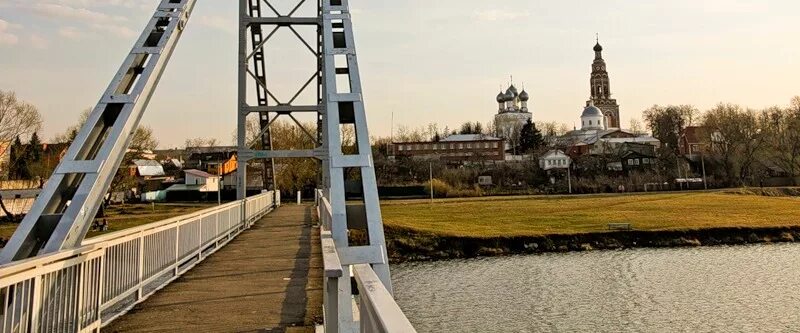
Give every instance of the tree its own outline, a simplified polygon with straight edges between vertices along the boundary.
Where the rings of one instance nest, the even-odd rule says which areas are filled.
[[[31,179],[28,156],[27,146],[22,143],[19,137],[16,137],[10,147],[10,157],[9,178],[13,180],[27,179]]]
[[[44,180],[49,177],[52,172],[52,168],[47,168],[44,163],[44,156],[43,145],[36,131],[31,136],[29,143],[27,146],[26,155],[27,165],[31,178],[38,179],[40,189],[44,184]]]
[[[744,184],[748,179],[752,180],[752,174],[754,170],[754,164],[759,158],[767,141],[767,134],[761,127],[763,123],[758,121],[758,117],[753,110],[745,109],[738,105],[721,103],[706,113],[703,119],[703,124],[711,134],[709,140],[713,158],[719,161],[722,166],[726,181],[729,187]]]
[[[159,143],[155,137],[152,128],[145,126],[139,126],[134,133],[130,144],[129,149],[133,150],[144,151],[151,151],[157,148]]]
[[[12,141],[19,137],[25,137],[41,129],[41,116],[37,108],[31,104],[18,100],[14,92],[0,90],[0,143]],[[0,156],[5,155],[10,146],[0,144]]]
[[[199,138],[186,139],[184,144],[185,148],[206,147],[213,147],[218,146],[218,140],[215,138],[207,138],[197,137]],[[258,132],[255,133],[258,134]]]
[[[694,116],[698,111],[692,105],[669,105],[665,107],[656,105],[644,111],[644,118],[648,128],[652,131],[654,137],[661,141],[662,145],[670,147],[677,155],[679,141],[681,133],[688,125],[692,123]]]
[[[526,123],[522,128],[520,132],[519,152],[524,153],[529,153],[537,151],[544,146],[544,141],[541,132],[537,128],[535,124],[529,119]]]
[[[87,120],[92,110],[91,108],[87,108],[80,113],[78,121],[74,124],[66,129],[63,133],[58,134],[53,138],[53,142],[58,143],[71,143],[75,138],[80,129]]]
[[[276,159],[276,167],[275,182],[278,189],[288,190],[292,192],[301,191],[306,188],[315,186],[319,178],[320,165],[316,160],[308,158],[301,158],[297,159]],[[282,121],[275,121],[271,127],[271,132],[273,140],[273,149],[281,150],[302,149],[314,149],[316,143],[309,136],[296,126],[290,123]],[[343,149],[347,150],[347,147],[352,147],[355,142],[355,133],[349,130],[344,133],[345,137],[342,141]],[[315,123],[311,122],[303,123],[303,127],[312,133],[317,132],[317,127]]]
[[[794,106],[783,108],[775,106],[764,110],[760,116],[759,120],[764,133],[766,156],[768,161],[784,170],[792,177],[800,176],[800,108],[793,109]]]
[[[459,134],[474,134],[475,130],[474,131],[473,123],[469,122],[466,122],[461,125],[458,135]]]
[[[476,121],[475,125],[473,127],[473,133],[469,133],[472,134],[482,134],[484,131],[483,125],[479,122]]]
[[[637,135],[643,135],[645,132],[644,128],[640,120],[638,119],[633,118],[630,122],[630,131],[633,133]]]
[[[134,133],[128,150],[124,156],[121,164],[111,182],[109,189],[109,193],[121,192],[125,192],[138,186],[135,172],[131,172],[130,168],[134,163],[135,160],[142,159],[145,152],[155,150],[158,145],[158,141],[154,138],[152,128],[144,126],[139,126]],[[106,200],[107,205],[110,201],[112,196],[108,196]]]
[[[427,136],[424,129],[416,128],[412,129],[407,126],[400,126],[394,136],[393,140],[396,142],[418,142],[425,141]]]

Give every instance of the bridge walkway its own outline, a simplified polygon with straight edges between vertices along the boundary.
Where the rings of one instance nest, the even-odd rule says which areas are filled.
[[[279,208],[258,221],[248,230],[179,279],[175,281],[103,329],[103,332],[278,332],[313,332],[313,322],[321,322],[322,296],[322,263],[318,228],[313,228],[313,206],[286,205]]]

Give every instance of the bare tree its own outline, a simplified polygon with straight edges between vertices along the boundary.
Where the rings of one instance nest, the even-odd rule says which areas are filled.
[[[800,176],[800,112],[793,110],[793,106],[785,108],[775,106],[762,111],[759,120],[764,131],[767,151],[767,159],[774,164],[787,172],[790,176],[795,177]]]
[[[200,147],[214,147],[218,146],[218,140],[215,138],[207,138],[197,137],[199,138],[186,139],[184,144],[185,148]]]
[[[296,159],[276,159],[276,169],[275,180],[277,188],[294,192],[315,185],[318,179],[319,169],[319,164],[316,160],[308,158],[300,158]],[[275,121],[270,128],[272,136],[274,149],[279,150],[313,149],[317,143],[302,129],[292,123],[281,121]],[[342,143],[344,147],[353,147],[355,140],[355,133],[351,130],[344,130]],[[310,122],[302,123],[304,128],[312,134],[316,132],[316,123]]]
[[[14,92],[8,92],[0,90],[0,143],[10,142],[18,137],[26,137],[41,129],[41,116],[37,108],[31,104],[18,100]],[[4,156],[11,145],[0,144],[0,156]]]
[[[417,142],[426,141],[427,130],[423,128],[413,128],[413,129],[403,125],[399,127],[397,133],[395,133],[395,137],[393,138],[395,142]]]
[[[630,122],[630,131],[635,134],[637,135],[641,135],[645,133],[645,131],[644,127],[639,119],[633,118],[632,118]]]
[[[139,126],[134,133],[128,151],[124,156],[120,167],[114,177],[109,188],[109,193],[125,192],[138,186],[137,182],[136,173],[131,171],[130,167],[133,165],[135,160],[143,158],[143,153],[147,151],[151,151],[157,148],[159,142],[154,138],[152,129],[148,127]],[[112,197],[108,196],[106,202],[108,205]]]
[[[12,141],[22,136],[31,135],[42,128],[42,118],[37,108],[31,104],[17,99],[17,95],[13,92],[0,90],[0,157],[9,155]],[[0,207],[10,220],[14,221],[14,215],[9,212],[4,205],[2,196],[0,196]],[[0,158],[0,170],[7,170],[11,165],[2,165],[8,163],[5,158]]]
[[[711,134],[709,138],[713,157],[721,163],[729,186],[742,184],[752,176],[754,164],[763,150],[766,140],[766,132],[762,130],[756,114],[753,110],[745,109],[738,105],[730,104],[720,104],[706,113],[703,120],[703,124]]]
[[[92,109],[88,108],[82,111],[80,115],[77,123],[69,127],[63,132],[57,135],[53,138],[53,142],[60,143],[71,143],[75,138],[78,132],[83,125],[87,121]]]

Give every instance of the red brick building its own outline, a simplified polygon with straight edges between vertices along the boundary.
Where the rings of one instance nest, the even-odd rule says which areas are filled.
[[[399,142],[393,143],[390,147],[390,157],[433,158],[455,163],[461,163],[487,161],[503,161],[505,158],[505,140],[490,136],[478,134],[470,134],[468,135],[452,135],[437,142]]]

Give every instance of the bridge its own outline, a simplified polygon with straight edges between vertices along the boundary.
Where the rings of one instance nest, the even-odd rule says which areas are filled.
[[[236,107],[238,151],[237,200],[202,211],[89,239],[85,238],[127,150],[134,131],[184,30],[188,28],[196,0],[160,0],[157,9],[42,191],[0,255],[0,332],[45,332],[154,331],[290,331],[318,310],[323,320],[317,332],[416,332],[394,300],[354,40],[348,0],[294,0],[285,11],[272,0],[239,0],[238,101]],[[272,89],[266,58],[272,36],[280,30],[289,30],[317,62],[308,69],[312,75],[291,99],[280,99]],[[313,158],[321,163],[321,179],[314,206],[281,206],[280,192],[275,189],[275,158]],[[291,119],[315,144],[314,149],[274,149],[271,125],[280,117]],[[360,184],[364,198],[358,203],[346,202],[344,180]],[[300,113],[313,115],[317,124],[316,134],[305,128],[297,118]],[[352,127],[356,137],[351,149],[343,149],[342,127]],[[366,242],[352,243],[348,234],[356,229],[366,234]],[[261,191],[248,191],[249,177],[261,180]],[[257,115],[258,130],[248,132],[248,116]],[[311,39],[298,32],[301,27],[310,27],[316,31]],[[305,92],[317,95],[310,104],[297,97]],[[260,166],[259,175],[248,174],[248,165]]]

